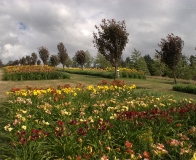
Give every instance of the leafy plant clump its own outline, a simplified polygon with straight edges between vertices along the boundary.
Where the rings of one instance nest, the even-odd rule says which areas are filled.
[[[173,85],[173,90],[182,92],[196,94],[196,85],[194,84],[185,84],[180,83]]]

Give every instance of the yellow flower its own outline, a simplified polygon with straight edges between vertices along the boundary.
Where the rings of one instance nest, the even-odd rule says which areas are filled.
[[[196,160],[196,151],[193,155],[194,156],[190,159],[192,160]]]
[[[22,129],[26,130],[27,127],[24,125],[23,124]]]
[[[9,129],[8,127],[8,130],[9,132],[13,130],[14,129],[10,127]]]

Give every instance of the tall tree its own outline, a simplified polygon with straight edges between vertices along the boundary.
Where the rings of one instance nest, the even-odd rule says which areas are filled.
[[[26,57],[26,61],[27,65],[31,65],[31,58],[28,54]]]
[[[77,51],[75,55],[77,63],[80,65],[81,65],[82,71],[84,69],[84,65],[86,61],[86,52],[82,51],[84,50],[80,50],[78,51]]]
[[[86,59],[85,68],[90,68],[92,65],[94,59],[91,55],[87,49],[86,54]]]
[[[31,64],[34,65],[36,64],[38,56],[37,55],[34,51],[31,55]]]
[[[94,66],[97,68],[98,67],[99,68],[106,69],[107,67],[111,67],[111,63],[107,60],[105,59],[107,58],[103,57],[105,56],[99,53],[97,53],[97,57],[96,55],[94,62]]]
[[[21,65],[26,65],[26,58],[24,57],[22,57],[19,61]]]
[[[137,62],[139,59],[140,57],[141,59],[141,52],[137,50],[134,48],[134,50],[131,55],[131,60],[130,58],[131,62],[130,67],[133,68],[137,69]]]
[[[0,58],[0,68],[4,67],[4,65],[1,60]]]
[[[196,56],[191,55],[189,59],[190,63],[190,66],[195,66],[196,64]]]
[[[143,57],[147,65],[148,69],[150,73],[150,75],[154,75],[153,71],[152,66],[154,62],[154,61],[149,54],[147,55],[146,55]]]
[[[190,80],[191,78],[191,68],[188,63],[189,62],[189,58],[184,54],[185,55],[182,55],[177,65],[176,70],[176,77],[178,78]]]
[[[178,36],[174,36],[174,34],[170,33],[172,34],[168,34],[167,39],[161,39],[161,43],[157,45],[161,48],[161,51],[155,50],[161,57],[161,61],[166,64],[171,71],[172,71],[174,79],[174,83],[176,84],[177,83],[176,78],[176,68],[177,64],[179,61],[181,56],[181,52],[184,45],[184,41],[179,37]]]
[[[78,64],[76,59],[76,55],[75,54],[72,58],[72,65],[71,63],[72,67],[78,67]]]
[[[50,58],[50,64],[54,67],[55,67],[60,63],[60,59],[59,59],[58,55],[51,55]]]
[[[39,56],[42,61],[44,65],[47,65],[50,53],[49,55],[49,53],[48,49],[45,47],[43,46],[38,48]]]
[[[130,57],[126,57],[125,61],[126,67],[126,68],[130,68],[131,62],[131,61]]]
[[[14,60],[13,63],[13,65],[19,65],[19,60]]]
[[[68,58],[68,54],[66,49],[63,43],[61,41],[57,46],[57,48],[59,52],[58,51],[58,56],[60,60],[60,62],[63,66],[63,70],[66,63],[66,61]]]
[[[122,52],[125,48],[125,47],[128,42],[128,35],[129,35],[126,30],[126,28],[125,21],[119,22],[121,21],[117,22],[113,19],[111,20],[107,20],[103,19],[102,22],[99,27],[95,25],[95,27],[98,31],[98,33],[93,32],[94,40],[93,39],[94,47],[98,49],[98,52],[104,55],[107,61],[108,60],[115,68],[115,73],[114,80],[116,79],[117,75],[117,71],[120,60],[121,60]]]
[[[72,61],[70,57],[68,55],[68,57],[65,64],[67,66],[65,67],[70,67],[72,63]]]
[[[39,58],[37,61],[37,65],[41,65],[41,60]]]
[[[150,75],[150,73],[148,69],[147,64],[144,58],[142,57],[141,57],[138,59],[137,60],[135,63],[135,69],[139,71],[143,71],[145,75]]]

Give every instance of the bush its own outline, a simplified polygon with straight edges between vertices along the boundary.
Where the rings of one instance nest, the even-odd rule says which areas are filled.
[[[194,84],[182,84],[181,83],[173,85],[173,89],[174,91],[178,91],[187,93],[191,93],[196,94],[196,85]]]

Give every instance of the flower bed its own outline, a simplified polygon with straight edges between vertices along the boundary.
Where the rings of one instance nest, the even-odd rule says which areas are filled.
[[[28,66],[30,65],[26,65],[24,66],[10,66],[4,67],[4,71],[3,80],[38,80],[55,79],[63,79],[70,78],[70,76],[68,74],[60,72],[57,72],[53,67],[47,66],[43,66],[39,65],[35,66],[36,65]]]
[[[8,111],[7,117],[9,122],[4,129],[10,139],[10,145],[12,152],[11,159],[21,159],[25,160],[38,159],[75,159],[79,160],[84,159],[131,159],[136,160],[151,159],[155,160],[160,159],[190,159],[196,150],[196,117],[195,119],[196,106],[193,100],[185,100],[178,101],[169,96],[156,96],[139,93],[134,91],[135,85],[130,86],[126,86],[123,81],[114,81],[110,83],[103,81],[96,86],[91,85],[87,87],[79,83],[76,87],[72,87],[68,84],[54,88],[50,87],[46,88],[35,88],[27,87],[26,89],[14,88],[9,92],[5,92],[8,96],[6,107]]]
[[[106,78],[114,78],[114,67],[111,68],[106,68],[106,70],[100,69],[85,68],[84,70],[81,70],[81,68],[67,68],[63,70],[61,70],[69,73],[79,74],[88,75],[103,77]],[[135,70],[137,69],[120,68],[119,69],[119,76],[122,78],[130,78],[134,79],[132,78],[139,79],[146,79],[146,77],[144,73],[145,72],[139,71]]]

